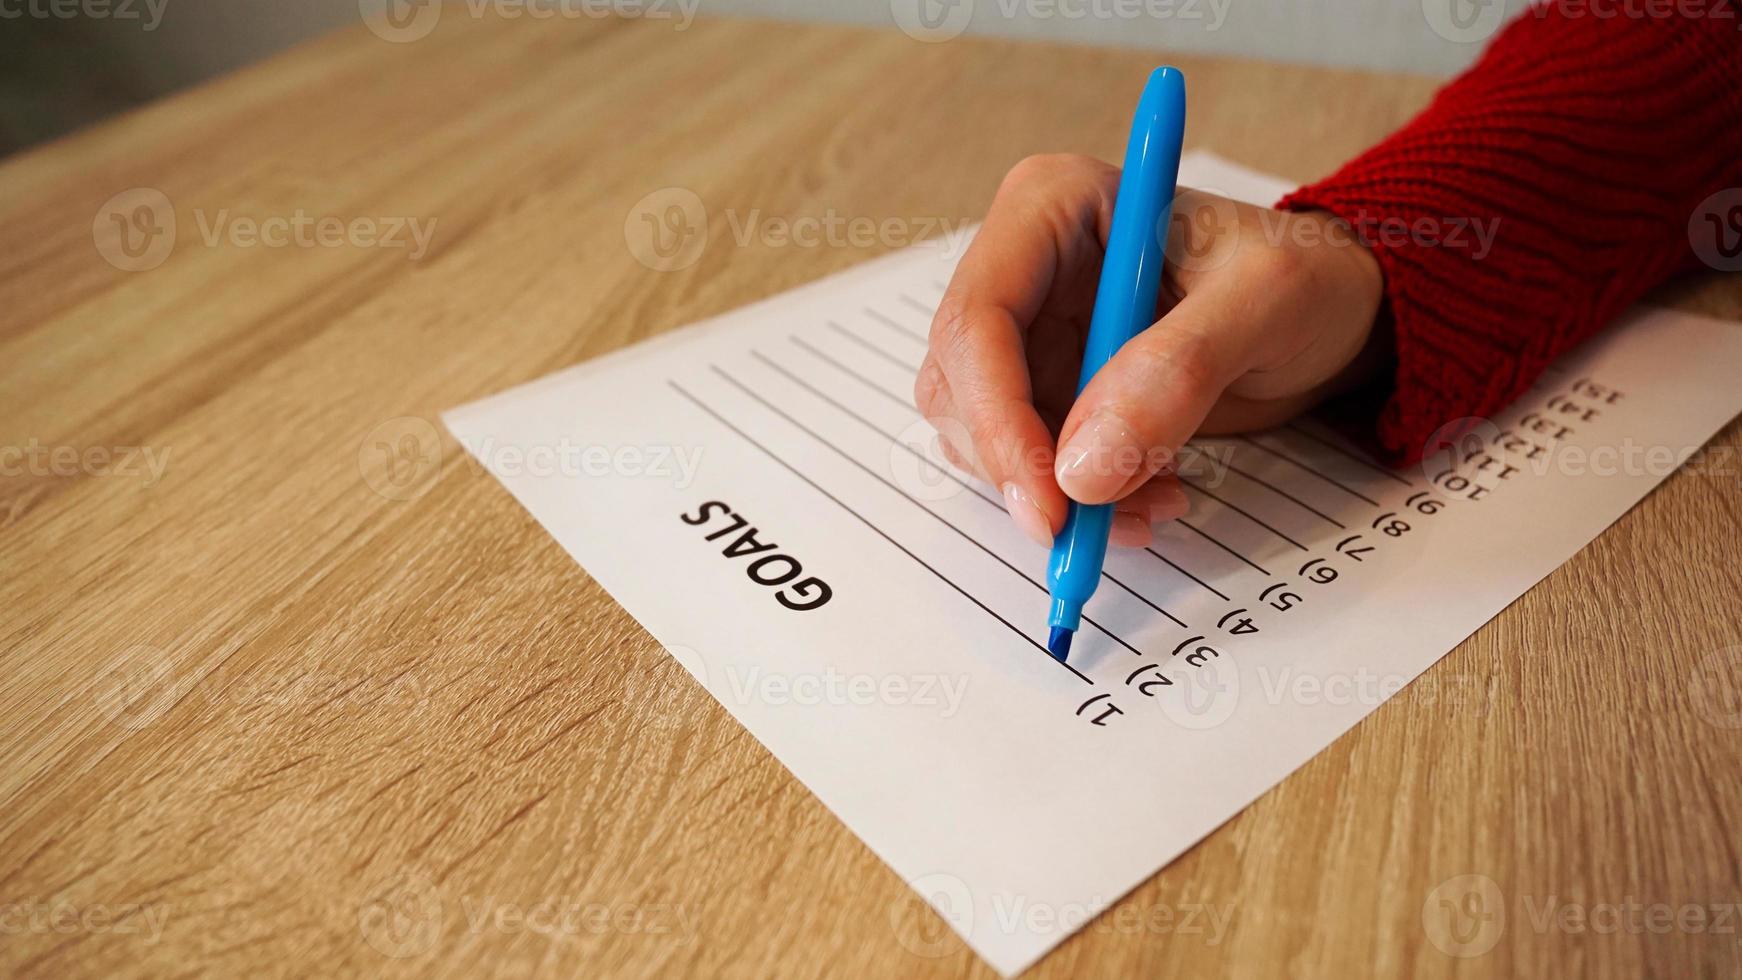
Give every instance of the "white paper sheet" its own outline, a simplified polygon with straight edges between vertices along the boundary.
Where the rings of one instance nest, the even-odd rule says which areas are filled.
[[[448,413],[448,427],[546,529],[766,746],[1002,974],[1017,973],[1310,758],[1598,534],[1742,408],[1742,327],[1664,311],[1639,311],[1557,365],[1526,398],[1418,470],[1383,473],[1314,421],[1242,439],[1205,440],[1192,477],[1192,514],[1161,531],[1154,549],[1116,554],[1067,668],[1045,655],[1045,552],[1012,529],[993,488],[944,476],[918,458],[936,450],[908,399],[930,317],[958,255],[919,247]],[[1181,182],[1268,204],[1285,186],[1202,153],[1188,158]]]

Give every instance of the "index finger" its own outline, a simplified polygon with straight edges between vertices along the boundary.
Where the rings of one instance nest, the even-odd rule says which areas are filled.
[[[1069,504],[1052,473],[1054,438],[1035,407],[1026,354],[1027,330],[1043,306],[1061,269],[1089,242],[1099,242],[1101,216],[1108,210],[1104,191],[1111,168],[1086,158],[1038,157],[1021,162],[1004,181],[979,232],[957,268],[931,327],[928,353],[916,386],[916,400],[927,417],[958,426],[972,444],[958,447],[1004,495],[1014,518],[1024,524],[1019,508],[1033,509],[1025,529],[1042,522],[1049,536],[1062,528]]]

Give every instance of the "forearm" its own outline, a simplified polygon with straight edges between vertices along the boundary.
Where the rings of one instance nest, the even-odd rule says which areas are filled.
[[[1498,36],[1478,64],[1448,85],[1414,121],[1328,178],[1285,197],[1285,209],[1325,209],[1348,221],[1381,263],[1396,354],[1391,392],[1376,426],[1380,447],[1396,461],[1410,461],[1435,429],[1458,418],[1490,416],[1518,396],[1556,355],[1585,338],[1669,276],[1700,264],[1690,240],[1690,222],[1714,192],[1742,185],[1742,38],[1736,18],[1570,16],[1561,5],[1528,10]]]

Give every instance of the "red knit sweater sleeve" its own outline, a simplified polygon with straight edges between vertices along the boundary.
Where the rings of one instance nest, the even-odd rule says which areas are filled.
[[[1373,250],[1383,270],[1395,351],[1394,386],[1377,422],[1378,446],[1395,462],[1413,461],[1435,429],[1456,419],[1491,416],[1521,394],[1555,356],[1594,332],[1663,280],[1722,253],[1693,233],[1702,227],[1733,236],[1742,194],[1742,166],[1742,4],[1705,4],[1703,16],[1638,16],[1654,5],[1567,1],[1529,9],[1499,34],[1475,66],[1447,85],[1415,120],[1329,177],[1284,197],[1279,208],[1327,210],[1346,220]],[[1699,215],[1727,203],[1716,224]]]

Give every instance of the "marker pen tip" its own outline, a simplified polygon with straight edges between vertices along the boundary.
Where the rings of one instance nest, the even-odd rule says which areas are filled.
[[[1068,656],[1074,634],[1072,630],[1052,626],[1047,645],[1048,649],[1057,660],[1062,663],[1067,661]]]

